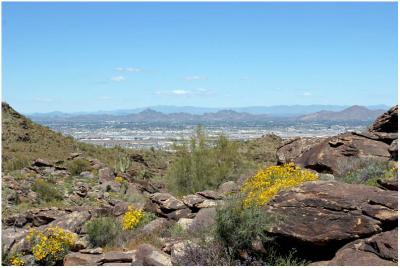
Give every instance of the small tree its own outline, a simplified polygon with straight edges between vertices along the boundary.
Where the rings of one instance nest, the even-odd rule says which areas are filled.
[[[224,181],[232,179],[233,175],[237,174],[241,166],[242,160],[238,151],[238,145],[228,140],[225,136],[221,135],[214,143],[209,140],[204,130],[199,125],[195,131],[189,142],[174,147],[176,151],[177,157],[176,161],[171,165],[167,175],[169,185],[171,190],[179,194],[185,194],[203,190],[209,188],[214,188]]]

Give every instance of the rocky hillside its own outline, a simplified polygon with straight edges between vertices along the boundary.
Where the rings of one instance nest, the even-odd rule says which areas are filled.
[[[78,142],[72,138],[53,131],[46,127],[33,122],[16,111],[6,103],[2,102],[2,165],[3,171],[8,171],[17,170],[30,165],[35,160],[40,158],[55,162],[59,160],[66,159],[73,153],[82,153],[88,157],[99,159],[110,166],[114,166],[122,156],[130,155],[133,162],[150,165],[153,171],[157,173],[166,167],[166,164],[169,160],[170,156],[167,152],[158,151],[154,152],[146,151],[117,148],[111,149],[84,143]],[[142,169],[146,165],[141,165],[137,169]],[[139,162],[134,160],[139,158]]]
[[[144,176],[153,168],[141,154],[131,155],[130,160],[145,167],[141,172],[131,172],[111,166],[97,158],[76,152],[60,157],[55,161],[37,159],[22,168],[2,174],[2,234],[3,264],[20,265],[95,265],[99,266],[122,265],[363,265],[398,265],[397,249],[398,207],[397,176],[397,106],[376,120],[367,133],[346,133],[325,139],[297,139],[284,142],[278,149],[267,145],[282,142],[278,137],[268,136],[263,138],[264,146],[257,146],[257,142],[248,144],[244,153],[256,159],[267,157],[275,150],[280,164],[294,161],[305,170],[293,165],[273,166],[261,170],[249,178],[238,178],[234,181],[225,181],[214,189],[205,189],[178,197],[169,193],[162,182],[154,176]],[[368,168],[361,166],[346,167],[342,163],[353,163],[368,159]],[[246,196],[263,202],[249,206],[243,201]],[[356,176],[377,178],[376,184],[370,185]],[[379,163],[379,167],[371,171],[372,163]],[[245,185],[255,187],[245,192]],[[343,178],[352,178],[351,183]],[[341,169],[347,168],[350,174]]]

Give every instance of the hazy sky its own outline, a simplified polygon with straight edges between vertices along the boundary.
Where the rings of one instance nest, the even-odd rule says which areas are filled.
[[[220,107],[289,104],[337,104],[344,105],[359,104],[363,105],[384,104],[391,105],[397,102],[397,3],[3,3],[3,99],[22,112],[79,111],[112,110],[157,105],[187,105],[211,107]]]

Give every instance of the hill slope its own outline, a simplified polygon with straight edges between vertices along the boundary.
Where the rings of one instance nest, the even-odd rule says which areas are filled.
[[[105,148],[98,146],[83,143],[75,141],[72,137],[67,137],[48,128],[35,123],[17,112],[9,105],[3,102],[2,105],[2,147],[3,151],[2,158],[2,167],[4,171],[19,169],[28,165],[34,160],[38,158],[43,158],[52,161],[62,159],[66,159],[71,153],[80,152],[90,157],[94,157],[109,165],[113,165],[121,154],[130,153],[135,151],[119,148]]]

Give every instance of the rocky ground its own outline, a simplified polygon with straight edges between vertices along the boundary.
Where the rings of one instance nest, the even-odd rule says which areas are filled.
[[[26,237],[32,227],[43,230],[49,227],[60,227],[77,235],[77,239],[60,265],[182,265],[182,256],[202,242],[195,235],[214,226],[216,212],[239,191],[241,182],[229,181],[222,184],[216,189],[208,189],[178,198],[169,193],[161,182],[149,179],[139,179],[128,172],[117,172],[96,158],[73,152],[67,158],[56,161],[37,159],[30,166],[2,175],[3,208],[2,245],[3,259],[18,253],[25,265],[35,265],[31,244]],[[373,158],[385,161],[397,161],[397,106],[378,118],[366,133],[345,133],[324,139],[299,138],[284,142],[277,150],[278,163],[294,162],[298,165],[319,172],[319,179],[279,193],[261,209],[266,213],[284,216],[277,224],[262,231],[279,243],[282,248],[289,250],[295,248],[298,254],[312,265],[397,265],[398,259],[398,205],[397,178],[382,179],[374,186],[345,183],[337,179],[343,174],[347,164],[354,159]],[[153,215],[151,220],[137,229],[128,243],[110,248],[95,247],[89,242],[85,223],[101,216],[113,217],[118,222],[131,206]],[[61,196],[53,201],[44,201],[42,191],[34,191],[35,187],[45,189],[46,185],[36,184],[41,180],[52,181],[51,185],[59,189]],[[257,264],[247,260],[253,251],[265,251],[264,245],[259,245],[254,236],[254,246],[241,256],[240,264]],[[67,163],[87,163],[78,174],[72,174]],[[134,160],[144,166],[145,160],[138,155]]]

